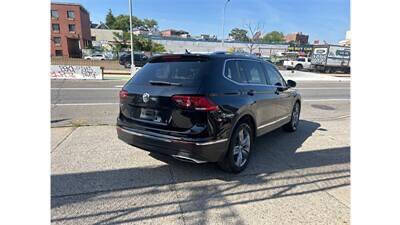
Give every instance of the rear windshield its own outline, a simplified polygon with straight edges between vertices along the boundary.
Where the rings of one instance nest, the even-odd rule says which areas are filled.
[[[148,63],[141,69],[137,72],[129,82],[129,84],[142,85],[151,85],[149,81],[158,81],[165,82],[178,83],[183,86],[200,86],[201,81],[204,74],[206,74],[209,67],[209,61],[177,61],[179,62],[173,61],[172,62],[168,61],[169,62],[152,62]]]

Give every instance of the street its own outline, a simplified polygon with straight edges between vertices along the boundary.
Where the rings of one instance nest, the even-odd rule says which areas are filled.
[[[61,81],[53,80],[51,88],[51,123],[52,127],[71,125],[114,125],[118,114],[118,107],[119,99],[118,94],[120,89],[126,81],[66,81],[68,80]],[[297,88],[302,95],[303,105],[302,118],[309,119],[321,119],[332,118],[349,115],[350,99],[350,83],[345,81],[340,82],[336,81],[298,81]]]
[[[350,81],[297,81],[297,88],[303,97],[300,125],[296,133],[288,133],[279,129],[258,138],[248,168],[243,172],[236,175],[223,172],[213,163],[195,165],[178,161],[168,157],[149,153],[128,145],[117,139],[115,127],[118,110],[118,93],[125,81],[51,81],[51,123],[52,129],[51,148],[51,221],[55,224],[128,224],[137,223],[160,224],[330,224],[350,224]]]

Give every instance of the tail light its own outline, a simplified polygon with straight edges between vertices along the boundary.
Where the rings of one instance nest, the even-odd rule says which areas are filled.
[[[125,100],[128,96],[128,92],[125,90],[121,90],[119,93],[120,101],[123,100]]]
[[[219,109],[217,105],[207,98],[203,96],[192,96],[174,95],[173,97],[172,95],[172,100],[180,107],[187,109],[193,109],[203,111],[215,111]]]

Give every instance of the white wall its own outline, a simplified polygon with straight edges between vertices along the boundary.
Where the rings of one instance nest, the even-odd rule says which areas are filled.
[[[240,49],[244,51],[249,52],[248,44],[244,43],[224,43],[224,46],[222,46],[221,42],[216,42],[194,41],[170,40],[162,40],[154,39],[153,41],[164,45],[167,51],[173,53],[184,53],[186,48],[187,49],[192,52],[208,52],[223,51],[227,51],[231,48]],[[282,52],[287,51],[288,45],[284,44],[274,45],[276,44],[257,44],[253,49],[253,53],[257,53],[259,52],[263,55],[267,56],[278,52]]]

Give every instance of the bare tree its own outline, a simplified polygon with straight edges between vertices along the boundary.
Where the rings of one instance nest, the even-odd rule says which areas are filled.
[[[264,23],[261,22],[253,23],[250,21],[249,21],[243,25],[244,28],[249,31],[249,42],[247,45],[248,48],[250,53],[252,54],[255,49],[257,48],[257,43],[259,42],[259,38],[260,39],[264,29]]]

